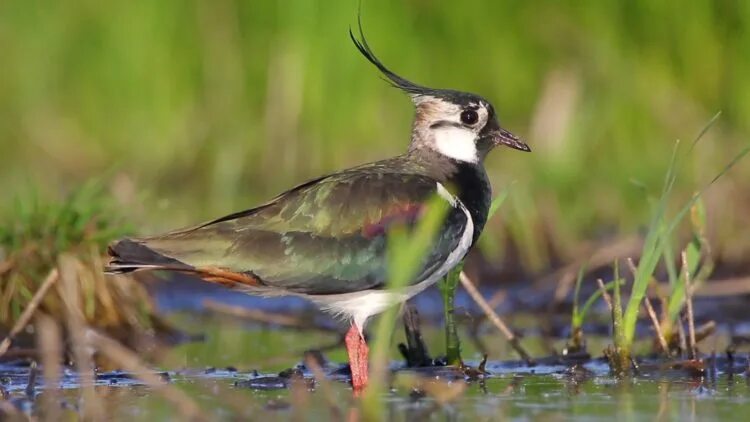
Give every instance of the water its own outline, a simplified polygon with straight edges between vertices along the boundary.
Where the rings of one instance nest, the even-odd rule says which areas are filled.
[[[705,378],[685,379],[651,377],[620,381],[606,375],[606,369],[595,363],[575,371],[551,367],[538,367],[535,374],[522,375],[498,371],[484,379],[476,381],[430,379],[441,389],[459,386],[463,391],[457,397],[445,399],[436,394],[420,393],[410,387],[410,371],[398,372],[394,380],[395,388],[383,396],[384,417],[390,420],[569,420],[744,420],[750,409],[750,387],[746,376],[720,374],[714,382]],[[274,374],[217,369],[169,371],[169,378],[173,384],[188,392],[212,418],[230,419],[238,417],[324,420],[340,415],[357,414],[359,404],[344,381],[329,381],[325,389],[311,380],[300,388],[266,382],[264,387],[241,387],[242,382],[278,377]],[[97,393],[101,396],[108,416],[117,419],[160,419],[174,417],[178,414],[161,396],[121,373],[101,373],[96,382]],[[33,403],[26,394],[22,367],[1,366],[4,387],[19,408],[32,412],[46,393],[39,383]],[[64,412],[73,412],[78,407],[77,394],[78,385],[72,373],[66,373],[60,400]],[[489,368],[502,367],[501,362],[491,362]],[[326,394],[336,406],[333,411]],[[4,378],[12,373],[12,381]]]
[[[740,354],[730,368],[725,358],[717,359],[715,374],[709,359],[704,376],[693,376],[684,371],[659,367],[664,363],[656,360],[642,362],[640,376],[630,380],[618,380],[610,376],[606,363],[600,359],[584,360],[579,364],[557,358],[540,359],[538,365],[530,366],[516,360],[494,360],[487,363],[488,376],[471,379],[445,368],[405,369],[401,360],[394,356],[392,387],[382,395],[381,418],[398,421],[431,420],[682,420],[744,420],[750,413],[750,381],[745,374],[747,355]],[[189,395],[212,419],[299,420],[362,419],[361,399],[354,398],[347,382],[344,351],[338,346],[323,353],[329,360],[322,362],[327,377],[322,384],[300,363],[301,379],[278,373],[301,359],[302,351],[337,341],[337,335],[302,331],[267,329],[223,319],[183,316],[182,321],[206,333],[206,341],[184,344],[162,352],[160,367],[167,370],[161,375]],[[179,411],[159,394],[124,372],[108,371],[97,374],[95,388],[108,417],[118,420],[166,420],[180,417]],[[31,395],[28,387],[29,366],[26,362],[0,364],[0,385],[16,407],[32,415],[38,414],[50,393],[40,375]],[[62,390],[56,400],[63,414],[78,415],[80,385],[74,371],[66,368],[60,384]],[[489,333],[482,338],[493,350],[501,350],[499,336]],[[426,327],[425,338],[440,340],[440,327]],[[465,356],[476,356],[471,342],[465,341]]]
[[[629,380],[614,379],[604,359],[582,359],[546,358],[531,366],[519,361],[502,337],[487,323],[482,330],[469,330],[478,315],[458,310],[463,320],[463,355],[476,367],[483,351],[489,352],[488,375],[470,378],[448,368],[405,368],[394,344],[391,357],[394,374],[388,388],[380,396],[379,419],[400,421],[551,420],[746,420],[750,412],[750,380],[746,374],[748,359],[746,350],[741,350],[730,363],[723,354],[706,360],[706,371],[699,372],[670,367],[660,360],[640,359],[639,375]],[[142,358],[157,363],[161,376],[190,397],[211,419],[296,420],[363,420],[362,399],[354,397],[348,383],[346,356],[335,322],[309,308],[303,302],[263,300],[216,291],[198,295],[190,288],[182,298],[172,289],[169,295],[157,295],[163,310],[190,309],[172,317],[173,323],[192,334],[203,334],[204,340],[158,350]],[[60,417],[80,415],[82,386],[73,369],[65,368],[56,396],[46,385],[40,374],[29,389],[29,364],[21,361],[0,363],[0,390],[14,407],[27,415],[38,416],[54,406]],[[174,420],[182,417],[183,406],[171,404],[161,393],[141,383],[131,374],[109,370],[98,373],[93,388],[107,418],[118,420]],[[302,330],[285,329],[224,317],[206,317],[196,311],[201,302],[185,304],[184,297],[208,298],[235,305],[247,305],[270,312],[308,316],[319,328]],[[513,315],[512,324],[526,333],[523,343],[533,357],[548,356],[550,349],[561,350],[565,340],[552,340],[533,335],[540,323],[534,315]],[[443,333],[439,318],[439,299],[427,291],[418,307],[424,314],[423,335],[433,355],[443,350]],[[301,364],[306,351],[319,350],[324,358],[321,364],[326,376],[322,382]],[[596,356],[611,340],[605,335],[587,337],[590,352]],[[727,332],[720,333],[703,348],[721,351],[728,344]],[[394,343],[405,341],[400,326],[394,337]]]

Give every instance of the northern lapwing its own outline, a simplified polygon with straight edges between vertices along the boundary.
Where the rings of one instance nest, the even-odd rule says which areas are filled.
[[[375,55],[367,43],[360,24],[358,38],[350,29],[350,37],[361,54],[378,69],[390,84],[409,95],[416,108],[408,150],[402,155],[337,172],[308,181],[281,194],[265,204],[192,227],[152,237],[123,239],[110,244],[108,272],[122,273],[140,270],[168,270],[194,273],[207,280],[252,294],[267,296],[290,295],[307,298],[325,310],[346,318],[352,324],[345,338],[354,389],[361,390],[368,381],[368,349],[362,333],[368,318],[410,298],[436,282],[461,261],[480,235],[487,218],[491,197],[491,187],[482,161],[497,144],[523,151],[531,151],[526,144],[500,126],[493,106],[481,96],[455,90],[430,88],[413,83],[389,70]],[[451,207],[417,275],[409,286],[396,291],[385,289],[387,279],[386,246],[389,228],[396,224],[414,225],[418,222],[428,201],[437,194]]]

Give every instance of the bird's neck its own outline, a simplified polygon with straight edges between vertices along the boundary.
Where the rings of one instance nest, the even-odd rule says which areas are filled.
[[[412,149],[407,153],[406,157],[418,165],[426,175],[438,181],[461,200],[471,214],[474,227],[474,241],[475,243],[487,220],[491,199],[491,186],[482,162],[477,163],[461,161],[445,156],[431,149]]]

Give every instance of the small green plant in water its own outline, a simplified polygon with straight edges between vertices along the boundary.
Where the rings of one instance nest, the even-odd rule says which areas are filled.
[[[566,348],[566,352],[571,353],[584,352],[586,348],[582,326],[587,307],[585,311],[579,308],[579,298],[581,286],[585,272],[585,265],[580,267],[576,280],[574,291],[572,315],[571,316],[571,338]]]
[[[627,334],[627,329],[624,325],[621,291],[620,283],[615,283],[613,291],[612,306],[611,315],[612,313],[613,340],[614,346],[605,351],[605,353],[616,376],[623,376],[629,373],[631,365],[631,353],[632,339],[628,340]],[[614,273],[616,281],[620,279],[619,265],[616,260],[615,265]]]
[[[462,365],[460,338],[458,336],[457,328],[455,320],[455,308],[454,304],[455,296],[455,292],[460,281],[460,275],[464,266],[464,261],[462,261],[447,274],[438,286],[443,300],[444,310],[444,322],[446,350],[446,361],[448,365]]]
[[[454,303],[456,290],[460,280],[460,275],[464,266],[464,261],[462,261],[447,274],[439,284],[439,288],[443,299],[446,343],[446,362],[450,365],[462,365],[460,338],[459,340],[455,318],[455,310]],[[488,221],[497,211],[507,198],[509,193],[509,188],[505,188],[492,202],[488,214]]]
[[[580,306],[580,290],[586,269],[585,265],[580,268],[577,278],[574,291],[573,304],[571,319],[571,337],[566,348],[567,353],[586,352],[586,344],[582,325],[592,305],[603,296],[603,291],[599,289],[593,292],[584,303]],[[623,284],[623,279],[617,279],[604,284],[604,291],[610,291],[615,289],[615,283]]]
[[[675,145],[665,178],[663,188],[655,208],[644,243],[638,265],[635,272],[630,297],[623,313],[619,308],[619,283],[615,287],[615,295],[613,306],[614,349],[609,354],[611,364],[615,373],[623,375],[629,373],[632,348],[640,306],[658,264],[668,250],[674,231],[693,207],[699,200],[704,191],[722,177],[750,151],[750,147],[744,148],[714,177],[704,189],[697,193],[678,210],[674,217],[667,219],[666,210],[676,179],[679,162],[680,144],[678,140]],[[692,147],[698,142],[718,117],[718,113],[700,133],[693,142],[688,152],[692,152]],[[672,296],[680,295],[679,289],[674,288]],[[666,259],[666,265],[670,266],[670,259]],[[672,306],[679,308],[676,301]]]
[[[702,200],[698,199],[692,207],[690,214],[692,233],[691,239],[683,251],[686,258],[687,272],[691,275],[692,285],[698,285],[706,281],[713,271],[714,263],[710,251],[710,247],[706,235],[706,216],[705,207]],[[661,330],[671,352],[678,348],[678,338],[675,327],[684,304],[686,295],[686,287],[685,271],[679,271],[675,263],[677,259],[670,245],[664,248],[664,260],[667,270],[671,292],[667,302],[667,308],[660,323]]]

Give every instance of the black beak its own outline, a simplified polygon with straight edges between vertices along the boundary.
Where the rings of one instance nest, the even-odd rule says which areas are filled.
[[[509,147],[515,149],[527,152],[531,152],[530,148],[527,144],[522,141],[515,135],[506,130],[501,128],[498,128],[491,131],[488,135],[492,140],[495,145],[504,145]]]

